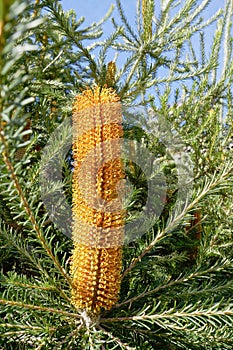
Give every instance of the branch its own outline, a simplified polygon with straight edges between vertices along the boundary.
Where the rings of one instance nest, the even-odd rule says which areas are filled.
[[[45,307],[34,305],[22,303],[20,302],[12,301],[4,299],[0,299],[0,304],[6,305],[8,306],[19,307],[25,309],[33,310],[38,311],[51,313],[58,314],[70,317],[82,319],[82,316],[79,314],[73,313],[58,309],[51,308],[49,307]]]
[[[46,251],[56,267],[63,276],[67,282],[71,285],[71,280],[69,276],[67,274],[65,270],[60,264],[58,260],[53,254],[51,250],[43,236],[37,223],[33,213],[30,208],[29,204],[24,194],[17,177],[13,166],[8,157],[7,148],[7,144],[5,138],[1,132],[0,135],[0,139],[4,145],[5,146],[5,150],[3,153],[3,159],[9,171],[14,184],[22,202],[25,212],[26,212],[35,232],[36,232],[38,238],[42,245],[42,246]]]
[[[202,199],[208,194],[212,191],[226,179],[233,170],[233,167],[228,168],[228,165],[224,170],[223,172],[215,182],[214,179],[214,175],[213,178],[195,198],[192,202],[183,209],[183,211],[172,220],[171,221],[165,229],[158,233],[156,237],[143,251],[130,265],[124,272],[122,275],[122,279],[123,278],[135,267],[137,263],[141,261],[144,256],[151,250],[153,249],[154,245],[158,242],[164,237],[167,232],[172,231],[177,224],[183,219],[185,215],[193,209],[200,201]]]

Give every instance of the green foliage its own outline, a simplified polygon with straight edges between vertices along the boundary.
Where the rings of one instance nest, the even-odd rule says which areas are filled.
[[[0,27],[1,31],[0,50],[1,82],[0,109],[0,260],[1,264],[0,313],[0,349],[42,349],[161,349],[165,350],[194,349],[212,350],[233,349],[232,262],[233,161],[232,152],[233,125],[232,86],[233,67],[232,52],[232,24],[233,0],[225,0],[223,9],[205,21],[201,17],[212,0],[161,1],[161,8],[157,9],[151,25],[152,13],[148,12],[147,21],[143,26],[141,1],[137,0],[137,25],[130,24],[122,2],[116,1],[118,19],[112,19],[115,28],[108,38],[103,38],[102,24],[111,16],[112,7],[103,20],[86,27],[83,18],[77,19],[74,11],[64,12],[60,1],[1,1]],[[143,235],[123,247],[123,262],[124,268],[119,302],[109,311],[103,311],[97,320],[92,320],[83,310],[75,310],[70,301],[71,279],[69,273],[69,260],[72,250],[72,241],[57,228],[48,213],[41,197],[40,179],[41,167],[58,155],[60,147],[69,141],[70,127],[62,128],[60,138],[51,134],[71,116],[72,102],[75,95],[93,83],[103,86],[106,82],[107,56],[113,50],[120,56],[114,83],[125,109],[143,106],[148,113],[131,113],[125,121],[125,137],[141,146],[145,147],[156,160],[158,167],[149,174],[152,180],[162,173],[166,181],[166,195],[163,199],[163,209]],[[145,174],[136,163],[126,160],[126,173],[131,185],[126,203],[129,222],[136,217],[145,204],[149,188]],[[188,192],[188,188],[180,188],[180,173],[173,156],[177,139],[181,141],[183,152],[188,154],[194,165],[190,199],[179,203],[180,190]],[[72,155],[69,151],[62,169],[63,182],[55,182],[53,190],[65,192],[67,203],[71,204]],[[206,27],[215,24],[211,47],[205,48]],[[44,151],[49,139],[52,145],[45,157]],[[148,1],[152,12],[153,1]],[[200,50],[194,44],[198,39]]]

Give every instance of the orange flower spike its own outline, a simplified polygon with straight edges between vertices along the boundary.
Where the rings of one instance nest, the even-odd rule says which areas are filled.
[[[117,192],[118,180],[124,178],[123,166],[120,157],[120,140],[123,136],[121,104],[119,98],[113,89],[105,87],[101,88],[97,86],[92,90],[87,88],[82,94],[77,96],[73,108],[73,155],[75,163],[75,168],[73,174],[73,234],[74,248],[71,265],[72,281],[72,302],[75,307],[88,310],[96,314],[102,309],[110,309],[117,301],[120,288],[122,263],[122,244],[124,233],[124,215],[121,202]]]

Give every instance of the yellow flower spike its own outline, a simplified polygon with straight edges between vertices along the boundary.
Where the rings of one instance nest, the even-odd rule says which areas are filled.
[[[73,175],[73,236],[74,248],[71,265],[72,281],[72,302],[75,307],[87,310],[98,315],[101,309],[110,309],[117,301],[120,288],[122,263],[122,245],[124,234],[124,213],[118,192],[123,190],[121,182],[121,190],[119,186],[119,180],[124,178],[123,164],[120,159],[121,149],[120,139],[123,135],[122,124],[122,116],[120,99],[112,88],[98,87],[87,89],[77,96],[73,108],[73,156],[75,164]]]

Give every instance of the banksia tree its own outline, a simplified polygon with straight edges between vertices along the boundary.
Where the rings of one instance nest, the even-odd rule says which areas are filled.
[[[85,26],[84,18],[77,19],[75,10],[65,11],[60,0],[2,0],[0,4],[0,290],[0,350],[102,350],[106,349],[169,350],[233,350],[232,258],[233,166],[232,146],[233,124],[233,99],[232,78],[233,74],[232,27],[233,0],[216,1],[212,0],[138,0],[132,17],[133,3],[128,14],[123,1],[116,0],[116,9],[111,8],[100,22]],[[112,34],[105,36],[102,24],[111,18]],[[211,18],[209,12],[217,5],[219,9]]]
[[[86,309],[95,313],[99,312],[101,308],[109,309],[117,302],[121,280],[123,235],[124,231],[124,216],[122,206],[118,197],[117,184],[124,175],[123,164],[121,160],[120,139],[123,135],[121,104],[117,95],[111,88],[97,87],[87,89],[77,96],[73,108],[73,154],[74,162],[73,185],[73,239],[75,247],[72,258],[72,301],[75,307]]]

